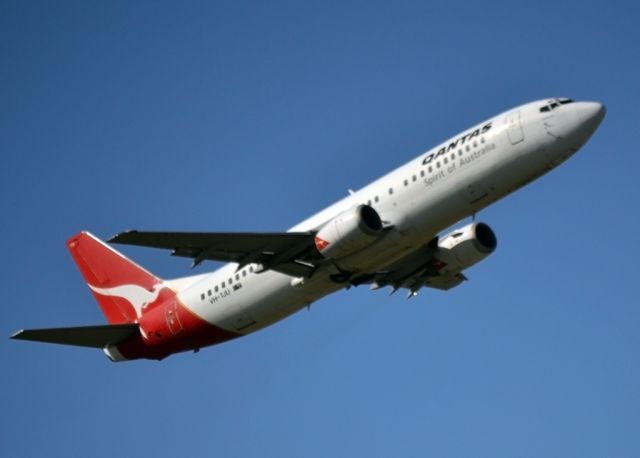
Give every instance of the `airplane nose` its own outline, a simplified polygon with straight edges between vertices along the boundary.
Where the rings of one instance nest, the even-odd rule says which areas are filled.
[[[596,102],[577,102],[575,105],[575,109],[583,129],[588,132],[588,136],[593,133],[602,121],[606,113],[606,109],[603,104]]]

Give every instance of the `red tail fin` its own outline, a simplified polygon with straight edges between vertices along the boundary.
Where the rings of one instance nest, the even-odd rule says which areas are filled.
[[[89,233],[82,232],[67,240],[67,246],[81,273],[91,289],[109,323],[127,323],[136,322],[141,315],[143,307],[154,302],[158,297],[162,280],[136,264]]]

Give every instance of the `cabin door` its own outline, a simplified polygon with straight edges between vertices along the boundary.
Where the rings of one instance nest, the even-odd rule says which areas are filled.
[[[507,131],[510,142],[514,145],[519,143],[524,140],[524,135],[520,119],[520,110],[516,110],[511,112],[506,115],[505,122],[507,126]]]

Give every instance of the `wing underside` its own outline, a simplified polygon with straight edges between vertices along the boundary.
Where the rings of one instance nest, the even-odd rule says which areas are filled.
[[[192,258],[194,267],[206,260],[238,263],[240,268],[251,263],[261,264],[264,270],[269,269],[293,276],[310,276],[316,269],[316,262],[320,260],[315,254],[314,234],[310,233],[208,233],[127,231],[117,235],[109,240],[110,243],[169,249],[174,256]]]
[[[390,286],[392,294],[401,288],[409,291],[408,297],[415,296],[419,290],[425,287],[443,290],[448,290],[457,286],[467,279],[461,271],[451,271],[446,268],[446,264],[440,258],[437,243],[439,239],[435,238],[428,244],[406,257],[390,265],[383,271],[364,275],[360,277],[361,281],[356,280],[356,284],[369,284],[372,290]]]
[[[239,269],[250,263],[260,264],[263,270],[271,269],[294,277],[310,277],[323,262],[315,246],[313,233],[214,233],[156,232],[128,231],[111,238],[110,243],[169,249],[174,256],[192,258],[194,267],[205,260],[211,260],[238,263]],[[353,285],[370,284],[372,289],[389,286],[392,290],[407,289],[412,297],[422,288],[426,287],[447,290],[457,286],[467,279],[461,272],[442,269],[447,265],[439,258],[438,237],[406,257],[396,262],[379,272],[371,273],[361,272],[352,276],[349,281]]]

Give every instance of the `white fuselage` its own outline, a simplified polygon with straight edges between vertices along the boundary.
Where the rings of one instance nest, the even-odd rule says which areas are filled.
[[[523,105],[496,116],[464,131],[298,224],[289,230],[297,232],[317,230],[337,215],[359,204],[370,204],[379,214],[385,225],[394,226],[389,235],[339,262],[339,267],[354,272],[377,272],[420,248],[444,229],[482,209],[547,172],[571,156],[590,136],[602,117],[604,108],[595,102],[555,103],[556,107],[550,108],[553,101],[542,100]],[[255,265],[246,266],[237,271],[238,264],[230,263],[211,273],[166,282],[176,291],[181,302],[199,317],[221,328],[242,334],[247,334],[271,324],[345,286],[329,279],[335,268],[329,263],[310,278],[299,279],[270,270],[257,274]]]

